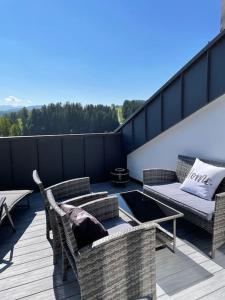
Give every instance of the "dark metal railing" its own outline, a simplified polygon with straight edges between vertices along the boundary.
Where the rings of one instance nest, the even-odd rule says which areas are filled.
[[[220,96],[225,93],[225,29],[188,63],[161,88],[139,109],[119,127],[116,131],[122,133],[123,146],[126,154],[131,152],[190,115],[199,109],[216,99]]]
[[[14,137],[0,138],[0,190],[11,189],[30,189],[35,188],[32,178],[32,170],[38,169],[41,177],[46,186],[65,180],[86,176],[90,176],[92,182],[104,181],[108,179],[109,172],[116,167],[124,166],[125,161],[122,154],[121,141],[121,133],[107,133],[105,134],[89,134],[67,135],[42,136]]]

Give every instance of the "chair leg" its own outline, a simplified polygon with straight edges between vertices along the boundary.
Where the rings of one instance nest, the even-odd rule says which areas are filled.
[[[210,253],[210,256],[213,260],[215,257],[215,249],[213,247]]]
[[[62,250],[62,279],[63,281],[67,280],[67,274],[68,264],[68,260],[65,253],[64,252],[63,248]]]
[[[50,235],[51,227],[49,219],[47,215],[46,216],[46,236],[47,240],[51,241],[50,240]]]
[[[4,206],[6,214],[10,222],[12,228],[14,232],[16,231],[13,221],[11,217],[11,215],[8,209],[8,207],[6,203],[5,202]]]
[[[46,228],[46,239],[49,240],[50,240],[50,233],[47,227]]]
[[[58,259],[59,253],[60,251],[59,246],[54,239],[54,235],[53,237],[52,243],[53,251],[53,263],[54,265],[58,263]]]
[[[53,265],[57,265],[58,263],[57,255],[55,253],[53,249]]]

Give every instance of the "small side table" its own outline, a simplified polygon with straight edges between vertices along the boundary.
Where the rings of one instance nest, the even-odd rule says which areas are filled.
[[[129,182],[130,180],[129,175],[129,171],[128,169],[120,168],[116,168],[114,171],[110,172],[111,182],[114,184],[119,184],[117,185],[124,184],[125,184]]]

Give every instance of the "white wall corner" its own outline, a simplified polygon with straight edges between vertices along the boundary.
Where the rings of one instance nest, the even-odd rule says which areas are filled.
[[[225,162],[225,94],[207,105],[190,116],[164,132],[131,153],[127,157],[127,164],[130,171],[130,176],[134,178],[142,181],[143,177],[142,173],[145,168],[160,168],[175,169],[178,154],[182,154],[196,157],[213,159],[223,161]]]

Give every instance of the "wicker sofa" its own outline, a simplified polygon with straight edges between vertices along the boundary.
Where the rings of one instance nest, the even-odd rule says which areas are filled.
[[[155,255],[155,225],[151,223],[142,224],[134,227],[119,217],[119,210],[117,196],[110,196],[87,203],[81,206],[85,210],[97,218],[104,226],[108,231],[108,236],[98,240],[93,243],[78,250],[76,238],[73,233],[69,219],[65,212],[61,210],[54,198],[52,191],[48,189],[47,196],[51,210],[53,210],[61,240],[63,252],[63,256],[62,261],[63,279],[66,279],[66,270],[70,264],[77,278],[80,287],[81,297],[82,300],[95,299],[113,299],[117,300],[122,299],[126,300],[133,299],[145,298],[156,300],[156,278]]]
[[[225,178],[220,184],[215,194],[213,201],[208,201],[180,190],[180,186],[186,177],[195,161],[195,158],[186,156],[179,155],[177,165],[176,171],[160,169],[149,169],[143,170],[143,189],[145,193],[158,199],[159,200],[184,213],[184,218],[212,234],[212,242],[210,256],[214,258],[216,249],[217,249],[225,243]],[[201,159],[203,161],[216,166],[225,167],[225,163]]]

